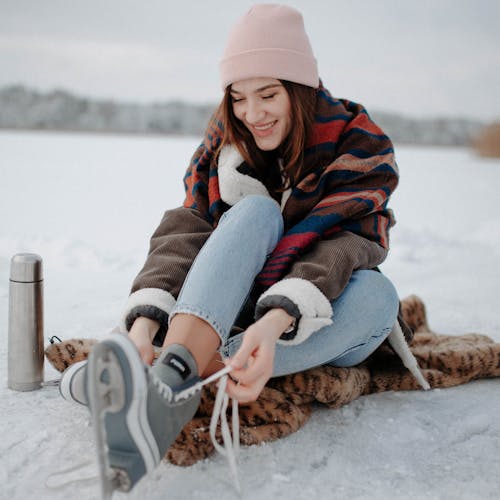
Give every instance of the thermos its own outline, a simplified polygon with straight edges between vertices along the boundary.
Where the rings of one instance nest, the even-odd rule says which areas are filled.
[[[29,391],[41,388],[43,380],[44,354],[43,299],[43,279],[42,260],[40,256],[32,253],[21,253],[13,256],[11,260],[10,277],[9,306],[8,353],[8,388],[19,391]]]

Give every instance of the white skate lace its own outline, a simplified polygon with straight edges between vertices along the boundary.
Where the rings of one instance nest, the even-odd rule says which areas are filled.
[[[220,379],[210,423],[210,436],[215,449],[227,458],[228,463],[236,490],[240,493],[241,492],[238,474],[237,463],[240,442],[239,437],[239,423],[238,402],[232,398],[232,429],[230,432],[227,417],[227,410],[229,399],[226,389],[229,371],[233,370],[231,366],[227,366],[205,379],[200,381],[192,386],[174,395],[174,401],[180,401],[190,397],[202,389],[202,387],[216,380]],[[217,425],[220,419],[220,423],[223,445],[218,443],[216,436]]]

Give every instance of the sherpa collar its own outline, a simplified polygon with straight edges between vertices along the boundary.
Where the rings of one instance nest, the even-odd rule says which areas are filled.
[[[270,193],[263,183],[257,179],[241,172],[237,169],[243,164],[244,160],[237,148],[231,144],[223,147],[220,153],[218,161],[218,175],[220,195],[221,199],[231,207],[246,196],[251,195],[261,195],[271,197]],[[281,210],[282,212],[291,193],[291,188],[283,193],[281,203]]]

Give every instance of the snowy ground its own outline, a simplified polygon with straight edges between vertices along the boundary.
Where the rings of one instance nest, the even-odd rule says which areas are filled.
[[[131,282],[145,256],[149,236],[165,209],[178,205],[182,199],[181,176],[198,139],[1,132],[0,137],[0,473],[1,499],[94,499],[100,494],[95,479],[55,491],[45,487],[46,478],[54,472],[95,458],[87,409],[74,407],[60,398],[57,389],[51,386],[30,394],[7,390],[7,331],[8,277],[11,255],[24,250],[39,253],[45,260],[45,335],[64,338],[102,336],[115,326]],[[500,379],[479,381],[461,387],[427,392],[389,393],[361,398],[338,410],[317,409],[304,429],[278,442],[243,449],[239,468],[243,486],[242,498],[333,499],[500,499]],[[392,234],[392,251],[383,269],[404,296],[415,292],[425,299],[432,328],[443,333],[482,332],[500,341],[498,298],[500,243],[500,215],[498,211],[498,186],[500,182],[500,160],[481,160],[466,149],[397,148],[402,180],[392,204],[399,222]],[[129,495],[117,494],[116,499],[236,499],[223,458],[215,457],[186,469],[164,463]],[[46,365],[46,381],[57,377],[56,371]]]

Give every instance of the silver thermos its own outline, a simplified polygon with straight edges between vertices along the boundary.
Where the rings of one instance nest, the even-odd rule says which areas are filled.
[[[43,380],[44,354],[43,299],[43,277],[42,260],[39,255],[28,253],[21,253],[13,256],[11,260],[10,279],[9,309],[8,352],[8,388],[19,391],[29,391],[41,388]]]

